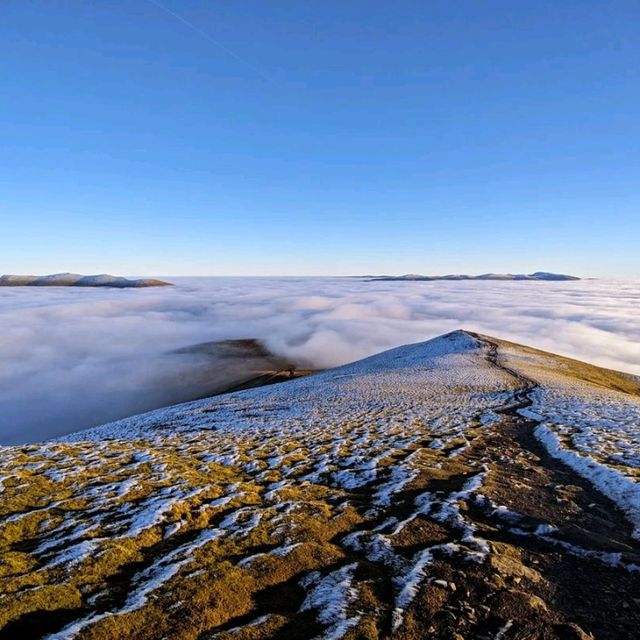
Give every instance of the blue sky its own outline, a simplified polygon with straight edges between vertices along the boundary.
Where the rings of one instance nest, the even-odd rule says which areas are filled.
[[[0,272],[104,271],[128,274],[318,274],[556,270],[591,275],[639,277],[640,201],[640,5],[636,2],[401,1],[397,2],[160,0],[164,9],[151,1],[4,1],[0,12]]]

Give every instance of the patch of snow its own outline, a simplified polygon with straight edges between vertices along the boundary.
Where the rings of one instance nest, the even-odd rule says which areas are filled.
[[[535,434],[538,439],[552,456],[564,462],[575,471],[588,480],[601,491],[615,502],[625,514],[634,527],[633,536],[636,540],[640,540],[640,484],[636,483],[619,471],[599,463],[592,457],[563,447],[560,439],[553,429],[544,424],[540,424],[535,430]]]
[[[353,586],[353,575],[358,565],[354,563],[342,567],[322,577],[316,572],[309,575],[306,580],[302,580],[302,586],[310,589],[301,607],[301,611],[313,609],[318,611],[317,616],[318,621],[327,627],[321,637],[325,640],[338,640],[344,636],[348,630],[358,624],[360,616],[349,616],[350,605],[357,599],[357,592]]]

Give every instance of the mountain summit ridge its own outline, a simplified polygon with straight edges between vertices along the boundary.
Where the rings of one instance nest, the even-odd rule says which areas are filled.
[[[0,463],[3,497],[0,507],[0,565],[11,569],[0,582],[0,626],[8,637],[46,637],[52,640],[180,639],[259,640],[270,638],[423,638],[527,637],[560,640],[594,637],[616,640],[635,636],[638,612],[629,604],[640,590],[640,379],[466,330],[458,330],[427,341],[398,347],[347,365],[269,387],[240,391],[158,410],[40,444],[4,448]]]
[[[501,281],[576,281],[582,279],[576,276],[565,274],[559,274],[550,272],[538,271],[530,274],[511,274],[487,273],[478,275],[458,274],[437,275],[433,276],[417,274],[408,274],[396,276],[387,275],[379,276],[363,276],[373,281],[437,281],[441,280],[452,281],[478,280]]]
[[[155,279],[131,279],[107,274],[85,275],[65,272],[41,276],[27,275],[14,275],[6,274],[0,276],[0,286],[59,286],[92,287],[133,288],[164,286],[171,286],[171,283]]]

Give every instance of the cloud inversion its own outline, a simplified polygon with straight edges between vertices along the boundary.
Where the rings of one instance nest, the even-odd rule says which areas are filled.
[[[328,367],[343,364],[401,344],[423,340],[462,327],[640,375],[640,284],[599,281],[561,282],[367,282],[343,278],[178,278],[176,288],[136,290],[5,288],[0,299],[0,339],[0,443],[13,443],[44,439],[193,397],[211,387],[211,377],[228,375],[192,354],[171,355],[170,351],[202,342],[243,338],[259,338],[274,352],[307,366]]]

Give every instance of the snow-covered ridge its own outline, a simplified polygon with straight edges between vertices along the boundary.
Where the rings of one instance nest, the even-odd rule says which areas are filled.
[[[532,406],[521,413],[540,420],[536,434],[555,458],[561,459],[615,501],[628,516],[640,538],[640,394],[623,392],[618,387],[622,382],[640,390],[640,384],[635,378],[459,330],[426,342],[403,346],[311,377],[268,388],[260,388],[162,409],[60,438],[62,442],[116,439],[158,439],[169,433],[209,430],[219,432],[257,430],[264,435],[309,439],[353,418],[374,413],[383,417],[376,427],[396,420],[405,423],[430,421],[432,437],[431,450],[447,449],[453,441],[461,443],[449,456],[465,449],[464,425],[475,418],[486,426],[498,419],[491,409],[509,400],[510,390],[519,383],[505,370],[489,361],[490,346],[499,343],[503,362],[537,386],[531,393]],[[370,450],[354,454],[337,469],[330,454],[319,456],[315,467],[306,474],[305,479],[315,482],[328,473],[335,484],[349,490],[375,481],[379,466],[386,455],[383,449],[377,459]],[[378,486],[376,500],[380,505],[391,504],[393,493],[400,490],[416,476],[416,470],[409,464],[394,469],[387,480]],[[269,468],[277,468],[284,458],[278,455],[269,461]],[[608,387],[597,379],[602,375]]]
[[[480,421],[488,420],[492,401],[498,404],[505,396],[498,389],[514,385],[508,374],[489,363],[487,356],[491,338],[480,338],[470,332],[458,331],[426,342],[403,346],[336,369],[278,386],[235,393],[221,398],[202,400],[152,412],[60,438],[67,442],[116,438],[156,438],[168,429],[174,431],[212,429],[219,431],[257,429],[263,432],[295,435],[322,430],[378,405],[389,415],[393,397],[403,397],[400,410],[404,418],[419,419],[423,417],[411,410],[411,404],[428,402],[451,406],[452,398],[445,390],[463,386],[467,391],[477,389],[478,395],[455,404],[458,424],[464,423],[482,407]],[[563,460],[613,499],[629,516],[640,538],[640,398],[612,389],[603,389],[563,373],[564,362],[551,354],[505,347],[504,352],[511,367],[540,385],[532,394],[533,406],[523,415],[538,416],[543,423],[536,433],[553,456]],[[367,485],[376,478],[376,462],[362,455],[360,463],[332,471],[333,482],[346,489]],[[387,482],[378,488],[378,501],[389,504],[394,490],[399,490],[416,475],[408,466],[395,469]],[[306,476],[314,482],[329,469],[331,460],[327,458],[319,460],[316,470]],[[436,437],[430,445],[434,450],[443,447],[442,440]],[[455,437],[461,437],[463,432],[454,430]]]
[[[63,436],[57,441],[66,442],[115,438],[152,438],[170,431],[209,429],[219,430],[254,428],[269,431],[275,429],[281,433],[283,429],[309,430],[321,422],[327,425],[378,408],[382,412],[402,413],[404,419],[421,413],[412,408],[429,400],[435,410],[446,399],[455,401],[457,414],[447,420],[462,422],[482,405],[488,407],[515,383],[510,376],[491,365],[486,358],[488,346],[469,333],[457,331],[426,342],[402,346],[335,369],[274,386],[248,390],[160,409],[95,428]],[[470,397],[460,396],[456,402],[451,390],[457,386],[470,390]]]

